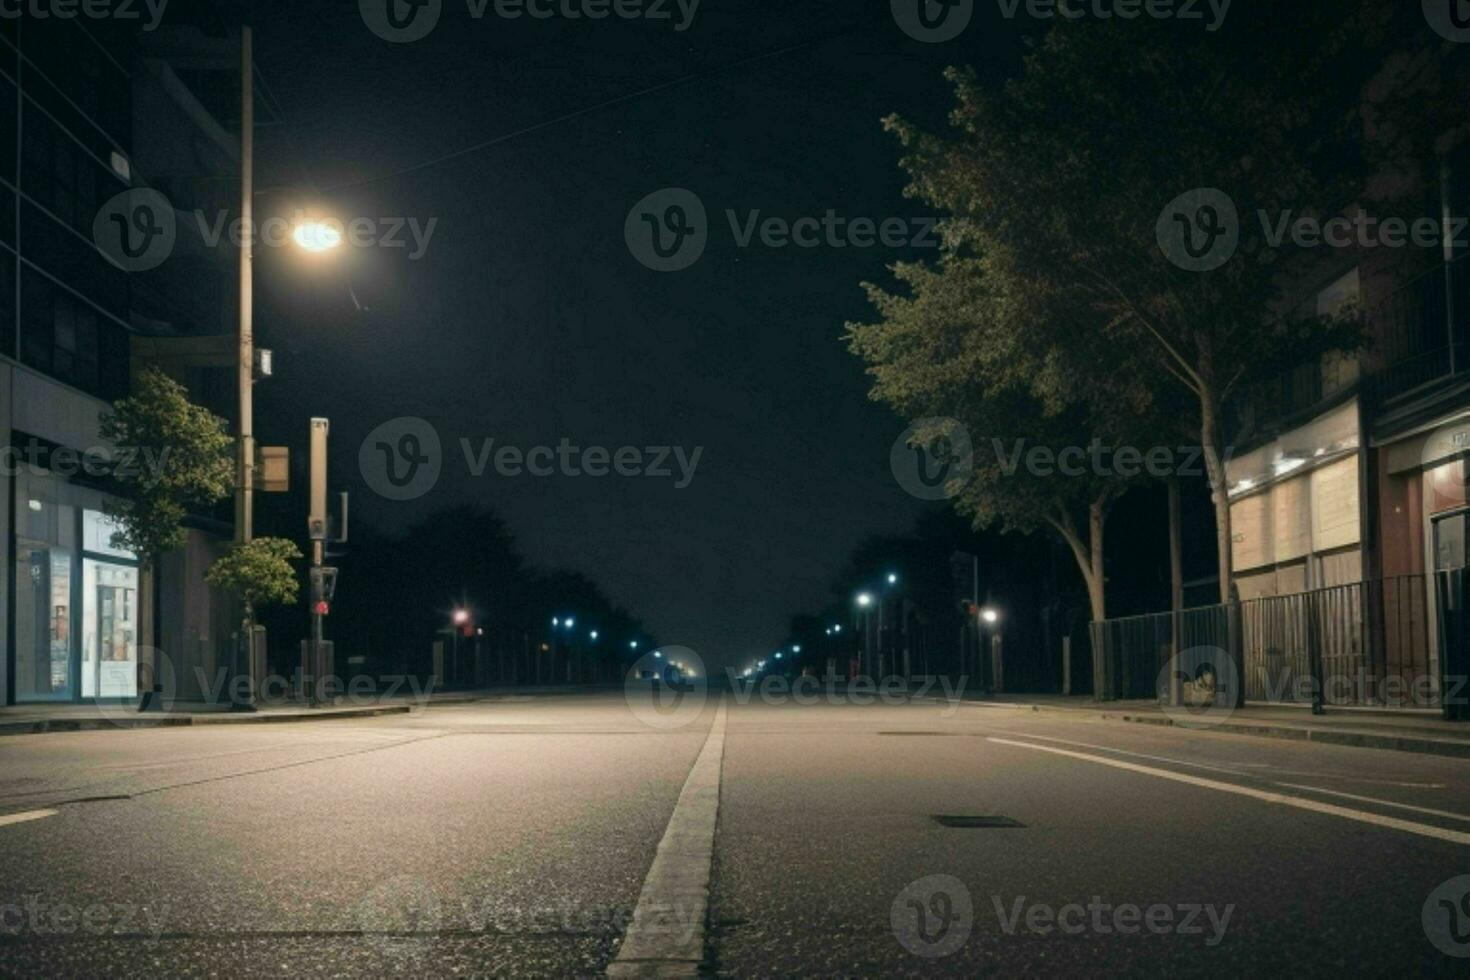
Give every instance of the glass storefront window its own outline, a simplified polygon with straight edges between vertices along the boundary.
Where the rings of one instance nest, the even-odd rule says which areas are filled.
[[[19,700],[70,700],[74,693],[71,686],[71,577],[72,559],[69,552],[43,543],[20,541],[17,548],[16,589],[16,679]]]
[[[88,558],[83,563],[83,622],[82,697],[129,698],[137,695],[137,614],[138,572],[136,568],[108,563]]]
[[[89,552],[132,559],[136,558],[135,554],[126,550],[113,547],[112,536],[118,526],[102,512],[91,510],[83,510],[83,549]]]
[[[17,701],[51,701],[81,698],[131,698],[137,696],[139,572],[134,554],[112,547],[113,524],[101,509],[103,495],[40,472],[22,472],[15,477],[16,604],[15,611]]]

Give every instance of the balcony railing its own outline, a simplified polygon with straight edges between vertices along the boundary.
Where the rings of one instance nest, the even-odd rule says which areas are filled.
[[[1470,262],[1463,257],[1445,266],[1441,264],[1411,279],[1364,314],[1371,347],[1371,395],[1378,405],[1466,368],[1465,356],[1470,336],[1465,324],[1470,321]],[[1448,316],[1447,304],[1453,304],[1454,318]]]

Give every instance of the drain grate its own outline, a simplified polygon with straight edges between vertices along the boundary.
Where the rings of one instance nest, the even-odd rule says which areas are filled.
[[[948,828],[969,829],[1008,828],[1024,828],[1025,825],[1011,818],[998,815],[932,815],[931,819],[940,825]]]

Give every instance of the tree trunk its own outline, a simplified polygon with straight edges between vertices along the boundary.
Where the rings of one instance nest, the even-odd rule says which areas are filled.
[[[1228,478],[1226,472],[1218,405],[1213,386],[1205,385],[1201,392],[1201,441],[1216,519],[1219,576],[1221,604],[1230,602],[1232,586],[1232,523],[1230,507]]]
[[[1183,586],[1181,508],[1181,489],[1178,477],[1175,475],[1170,477],[1167,483],[1171,588],[1171,611],[1177,614],[1184,609]]]
[[[1100,498],[1089,505],[1088,541],[1084,542],[1078,534],[1070,518],[1063,513],[1060,518],[1049,518],[1048,522],[1054,527],[1072,551],[1080,572],[1087,587],[1093,621],[1103,621],[1106,617],[1104,561],[1104,534],[1107,512],[1106,502]]]
[[[1104,533],[1106,517],[1105,507],[1101,500],[1094,500],[1089,507],[1089,541],[1092,570],[1089,580],[1089,593],[1094,621],[1100,622],[1106,619],[1104,550]]]

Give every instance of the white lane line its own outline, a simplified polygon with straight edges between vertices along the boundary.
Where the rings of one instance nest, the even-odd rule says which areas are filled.
[[[690,771],[645,880],[631,921],[615,960],[608,966],[608,977],[671,976],[696,976],[705,958],[705,937],[711,869],[718,810],[727,707],[721,700],[705,744]]]
[[[0,816],[0,826],[21,823],[56,815],[58,811],[54,809],[41,809],[8,814]]]
[[[1078,741],[1022,732],[1005,732],[1023,737],[1094,749],[1112,753],[1187,766],[1235,775],[1246,775],[1237,769],[1145,753],[1141,753]]]
[[[1046,752],[1202,787],[1245,796],[1271,803],[1275,803],[1429,837],[1458,844],[1470,844],[1470,833],[1442,828],[1316,801],[1142,765],[1121,760],[1026,742],[990,737],[989,741],[1037,751]]]
[[[1444,810],[1424,807],[1333,790],[1309,785],[1278,782],[1277,785],[1324,794],[1427,814],[1462,821],[1470,822],[1470,815],[1460,814]]]

